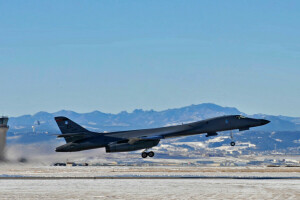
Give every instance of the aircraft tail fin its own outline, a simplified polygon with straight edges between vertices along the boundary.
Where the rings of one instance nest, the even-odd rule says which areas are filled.
[[[87,133],[91,132],[89,131],[71,120],[66,117],[60,116],[59,117],[55,117],[55,120],[62,134],[69,134],[69,135],[73,133],[82,133],[81,136],[82,136],[86,133]],[[66,143],[71,142],[78,138],[76,137],[65,137]]]

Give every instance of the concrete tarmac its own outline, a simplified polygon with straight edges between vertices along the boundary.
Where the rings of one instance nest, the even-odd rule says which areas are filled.
[[[0,199],[73,199],[102,199],[100,200],[121,199],[127,200],[138,199],[148,200],[157,199],[163,200],[194,199],[196,200],[201,199],[268,199],[276,200],[289,199],[299,199],[300,193],[300,180],[263,180],[259,179],[255,180],[231,179],[195,179],[191,178],[185,179],[111,179],[69,179],[51,180],[51,178],[46,180],[0,180]]]
[[[232,179],[251,180],[300,180],[300,177],[248,177],[244,177],[224,176],[119,176],[89,177],[67,177],[69,176],[61,177],[41,177],[36,176],[32,177],[28,177],[24,176],[25,177],[15,176],[3,176],[5,177],[0,177],[0,180],[66,180],[70,179],[79,180],[85,180],[106,179],[142,179],[140,180],[146,179],[150,179],[148,180],[155,179],[206,179]]]

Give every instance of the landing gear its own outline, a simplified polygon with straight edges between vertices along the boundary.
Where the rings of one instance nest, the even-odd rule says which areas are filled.
[[[230,144],[231,146],[235,146],[235,142],[233,140],[233,134],[231,130],[231,136],[230,134],[232,142]]]
[[[141,158],[146,158],[147,156],[151,157],[155,157],[153,156],[155,155],[153,151],[148,152],[144,151],[145,152],[142,152],[141,156],[143,157]]]
[[[148,156],[147,152],[142,152],[141,156],[143,157],[141,158],[146,158]]]
[[[149,157],[153,157],[155,155],[153,151],[150,151],[148,154]]]

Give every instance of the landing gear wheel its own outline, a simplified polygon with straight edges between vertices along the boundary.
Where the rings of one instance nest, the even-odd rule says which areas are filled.
[[[149,157],[153,157],[155,155],[153,151],[150,151],[148,154]]]
[[[231,146],[235,146],[235,142],[232,141],[230,144]]]
[[[149,155],[145,152],[142,152],[141,156],[143,157],[141,158],[145,158]]]

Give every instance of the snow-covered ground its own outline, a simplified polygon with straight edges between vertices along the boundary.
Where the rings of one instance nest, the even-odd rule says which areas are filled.
[[[296,177],[300,178],[300,168],[294,167],[278,167],[274,168],[264,167],[189,167],[167,166],[143,167],[113,166],[64,167],[44,166],[22,165],[2,164],[0,167],[0,199],[108,199],[299,199],[300,195],[300,179],[275,179],[271,180],[253,179],[250,180],[244,179],[143,179],[57,179],[59,180],[47,179],[46,177],[105,177],[109,176],[114,177],[127,177],[154,176],[159,177],[180,176],[231,177]],[[6,177],[44,177],[46,178],[38,180],[24,179],[2,179]]]
[[[217,179],[209,180],[198,179],[170,180],[123,180],[113,179],[111,180],[0,180],[0,199],[131,199],[207,199],[294,199],[299,199],[300,193],[300,180],[221,180]]]

